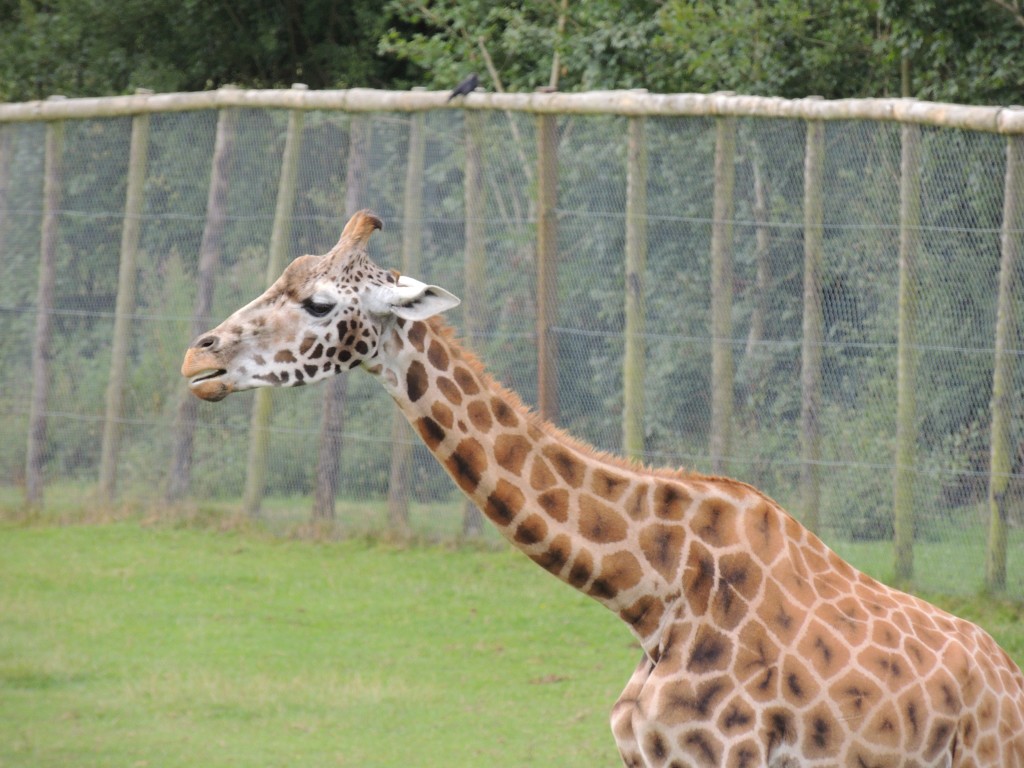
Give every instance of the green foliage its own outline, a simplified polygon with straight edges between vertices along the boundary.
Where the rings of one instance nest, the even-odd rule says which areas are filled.
[[[793,97],[816,94],[828,97],[866,95],[892,81],[885,73],[887,62],[870,57],[879,3],[860,0],[787,0],[765,4],[757,0],[697,2],[690,0],[669,0],[659,11],[661,31],[654,43],[665,65],[661,83],[665,90],[733,90],[738,92]]]
[[[493,90],[523,91],[550,85],[555,52],[560,57],[555,84],[562,90],[581,90],[610,87],[646,87],[649,39],[657,31],[656,9],[659,4],[650,0],[608,1],[569,3],[563,32],[559,33],[560,4],[546,0],[523,0],[511,3],[486,2],[394,0],[387,8],[396,21],[412,27],[411,34],[406,26],[393,26],[381,40],[380,53],[413,63],[424,72],[425,84],[439,88],[451,87],[469,71],[477,70],[484,85]],[[501,83],[495,82],[487,61],[489,57]]]
[[[1024,78],[1024,10],[1020,4],[993,0],[885,0],[882,17],[890,29],[889,48],[895,53],[908,55],[913,63],[913,95],[934,100],[968,103],[1009,104],[1019,101]]]
[[[553,57],[559,55],[558,87],[563,91],[643,87],[660,92],[732,90],[737,92],[793,97],[815,94],[829,98],[900,95],[902,57],[911,61],[913,96],[966,103],[1013,103],[1024,84],[1024,15],[996,2],[921,0],[785,0],[766,4],[757,0],[686,0],[568,3],[563,32],[559,33],[560,4],[536,0],[499,4],[484,2],[394,0],[388,8],[395,21],[381,40],[380,53],[418,66],[427,85],[448,88],[470,70],[479,71],[487,88],[500,89],[486,63],[487,52],[504,90],[528,90],[550,84]]]
[[[323,0],[293,4],[264,0],[202,2],[198,0],[129,0],[113,3],[102,0],[3,0],[0,4],[0,100],[24,100],[59,93],[70,96],[105,95],[128,92],[139,86],[162,91],[201,90],[229,83],[258,87],[286,87],[297,80],[313,87],[400,85],[408,75],[403,65],[377,57],[374,48],[387,23],[376,0],[340,3]]]
[[[725,90],[792,97],[814,94],[830,97],[899,95],[902,58],[911,62],[913,96],[966,103],[1013,103],[1024,85],[1024,10],[1001,0],[784,0],[767,4],[757,0],[592,0],[562,4],[554,0],[519,0],[505,4],[484,0],[392,0],[382,9],[376,0],[340,4],[326,0],[287,4],[272,1],[129,0],[115,4],[98,0],[0,0],[0,100],[124,93],[141,86],[163,91],[200,90],[230,83],[253,87],[282,87],[298,80],[314,88],[360,86],[403,88],[416,84],[447,89],[474,69],[489,89],[520,91],[551,85],[554,59],[559,57],[554,78],[561,91],[642,87],[663,92]]]

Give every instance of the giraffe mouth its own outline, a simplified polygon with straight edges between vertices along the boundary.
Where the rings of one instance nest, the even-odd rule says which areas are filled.
[[[189,385],[194,388],[203,382],[211,380],[227,373],[226,369],[220,368],[211,368],[209,369],[204,369],[192,375],[189,380]]]

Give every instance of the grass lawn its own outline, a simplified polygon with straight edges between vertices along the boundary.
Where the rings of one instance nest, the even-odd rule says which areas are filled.
[[[120,522],[102,525],[0,525],[0,767],[177,766],[581,766],[621,766],[607,723],[609,712],[640,653],[620,621],[597,604],[557,582],[516,552],[426,547],[400,549],[358,541],[322,543],[247,533]],[[1018,603],[957,596],[938,600],[946,607],[987,627],[1019,662],[1024,661],[1024,609]]]
[[[160,766],[316,766],[551,765],[588,767],[621,765],[607,723],[609,711],[640,655],[624,625],[599,605],[557,582],[517,553],[421,548],[401,550],[355,542],[327,544],[125,522],[105,526],[0,526],[0,766]]]

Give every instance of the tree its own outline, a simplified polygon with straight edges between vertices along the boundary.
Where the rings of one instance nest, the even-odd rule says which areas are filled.
[[[912,94],[921,98],[974,103],[1013,103],[1024,86],[1024,9],[1018,0],[809,0],[639,0],[560,3],[553,0],[525,0],[504,4],[478,0],[394,0],[386,9],[391,25],[378,46],[381,56],[407,62],[422,71],[424,84],[439,88],[450,87],[469,71],[478,70],[491,90],[529,90],[549,84],[554,57],[560,91],[642,87],[661,92],[703,92],[721,90],[788,97],[814,94],[832,98],[900,95],[902,61],[910,61],[914,76]]]
[[[1007,104],[1019,102],[1024,82],[1024,13],[1018,0],[887,0],[882,17],[890,30],[888,50],[908,55],[913,63],[912,95],[929,99],[974,104]]]
[[[768,4],[760,0],[713,0],[709,2],[670,0],[659,10],[660,33],[653,42],[663,64],[659,86],[668,91],[732,90],[737,92],[792,97],[814,94],[829,97],[883,95],[889,85],[888,60],[872,55],[877,26],[878,0],[782,0]]]
[[[649,40],[658,30],[657,3],[652,0],[630,0],[621,3],[599,0],[583,3],[555,2],[551,0],[525,0],[502,4],[480,0],[395,0],[387,7],[394,24],[380,41],[380,54],[411,63],[424,72],[424,84],[440,88],[453,86],[469,71],[478,70],[486,87],[498,91],[526,91],[551,85],[569,91],[617,87],[623,88],[648,87]]]
[[[378,56],[375,48],[388,23],[375,0],[355,0],[343,4],[332,0],[310,0],[301,4],[266,0],[231,2],[227,0],[126,0],[116,3],[94,0],[0,0],[0,100],[26,100],[58,93],[70,96],[96,96],[130,92],[141,86],[161,91],[203,90],[231,82],[250,87],[278,87],[301,81],[313,88],[358,86],[407,87],[409,70],[403,62]]]

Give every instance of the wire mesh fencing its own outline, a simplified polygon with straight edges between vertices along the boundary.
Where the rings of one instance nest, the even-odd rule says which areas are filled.
[[[456,538],[477,527],[457,491],[370,377],[352,372],[342,385],[273,392],[268,422],[254,420],[251,395],[212,404],[191,400],[177,368],[196,328],[209,328],[265,289],[275,241],[286,259],[331,248],[353,208],[371,207],[386,223],[370,247],[374,260],[447,288],[465,300],[450,318],[493,374],[567,430],[604,450],[629,453],[649,464],[728,474],[760,487],[847,557],[885,577],[910,575],[930,588],[954,591],[989,585],[1024,594],[1024,416],[1014,370],[1021,351],[1014,321],[1020,310],[1021,183],[1012,171],[1020,162],[1019,138],[992,132],[865,119],[813,120],[753,115],[651,116],[456,109],[367,111],[230,108],[0,124],[0,480],[12,505],[38,485],[41,498],[146,505],[185,501],[226,514],[241,509],[288,526],[325,516],[350,533]],[[320,455],[326,438],[337,453],[330,503],[315,510]],[[256,432],[267,438],[265,458],[251,450]],[[538,245],[542,226],[555,234],[554,246]],[[134,162],[139,206],[129,210]],[[254,489],[254,461],[265,465]],[[909,542],[912,563],[897,554]]]

